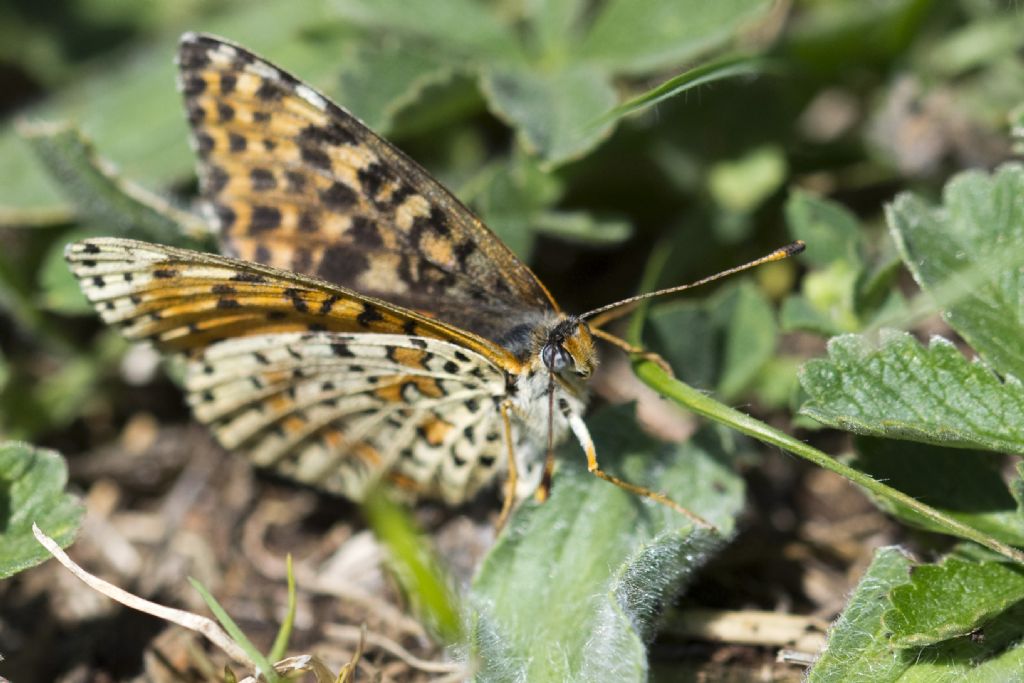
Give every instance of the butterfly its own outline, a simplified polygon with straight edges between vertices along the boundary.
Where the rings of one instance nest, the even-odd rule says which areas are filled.
[[[416,163],[306,83],[239,46],[214,36],[186,33],[178,52],[179,82],[199,161],[198,174],[205,209],[225,256],[119,238],[92,238],[68,245],[65,259],[102,318],[132,340],[148,340],[161,350],[186,357],[184,385],[193,414],[229,449],[246,449],[255,463],[297,480],[358,501],[381,480],[411,495],[461,504],[503,474],[506,492],[500,519],[505,520],[514,502],[539,489],[542,497],[551,476],[553,448],[572,432],[584,448],[591,473],[678,510],[700,525],[711,525],[662,494],[625,482],[601,469],[583,417],[587,402],[586,382],[596,369],[595,339],[604,338],[630,351],[637,350],[587,321],[626,310],[645,294],[579,316],[564,313],[542,283],[475,215]],[[753,264],[787,256],[778,251]]]

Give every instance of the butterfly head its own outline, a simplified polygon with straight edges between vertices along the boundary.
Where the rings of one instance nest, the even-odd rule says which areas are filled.
[[[596,366],[596,356],[593,338],[586,322],[576,317],[567,317],[549,329],[540,349],[540,358],[546,368],[553,373],[573,375],[585,379],[591,376]]]

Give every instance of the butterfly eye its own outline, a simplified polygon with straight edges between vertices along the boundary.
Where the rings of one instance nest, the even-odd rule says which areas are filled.
[[[569,353],[562,347],[556,344],[549,344],[544,346],[541,353],[543,362],[551,371],[556,372],[560,371],[573,364],[573,361]]]

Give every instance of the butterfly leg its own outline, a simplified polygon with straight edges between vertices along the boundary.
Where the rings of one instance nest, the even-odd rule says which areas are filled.
[[[718,531],[716,527],[698,515],[676,503],[663,494],[625,481],[600,469],[596,455],[596,450],[588,430],[582,418],[577,414],[565,408],[563,413],[567,419],[571,428],[584,450],[586,455],[589,472],[600,478],[634,494],[648,498],[668,507],[674,511],[683,515],[699,526],[714,531]]]
[[[617,336],[600,329],[591,329],[591,334],[621,349],[627,353],[632,355],[636,355],[642,358],[656,363],[670,375],[674,377],[674,373],[671,367],[659,354],[647,350],[642,347],[634,345]]]
[[[509,518],[515,498],[518,475],[510,414],[512,403],[506,399],[500,406],[508,458],[508,471],[505,483],[503,505],[496,526],[496,532],[500,532]]]

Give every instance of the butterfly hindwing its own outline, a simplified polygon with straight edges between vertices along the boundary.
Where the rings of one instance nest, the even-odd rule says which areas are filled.
[[[558,310],[553,300],[529,269],[472,213],[416,163],[368,129],[352,115],[294,77],[240,47],[209,36],[185,34],[179,49],[181,84],[200,162],[201,188],[226,250],[240,257],[316,276],[411,309],[419,310],[495,341],[502,339],[524,313]]]
[[[445,341],[397,335],[308,332],[247,337],[218,342],[189,363],[185,381],[196,418],[211,425],[220,442],[229,448],[245,448],[258,465],[272,467],[283,475],[358,500],[378,478],[387,476],[416,494],[456,503],[467,499],[505,463],[500,458],[504,444],[497,405],[505,390],[503,373],[482,356]]]

